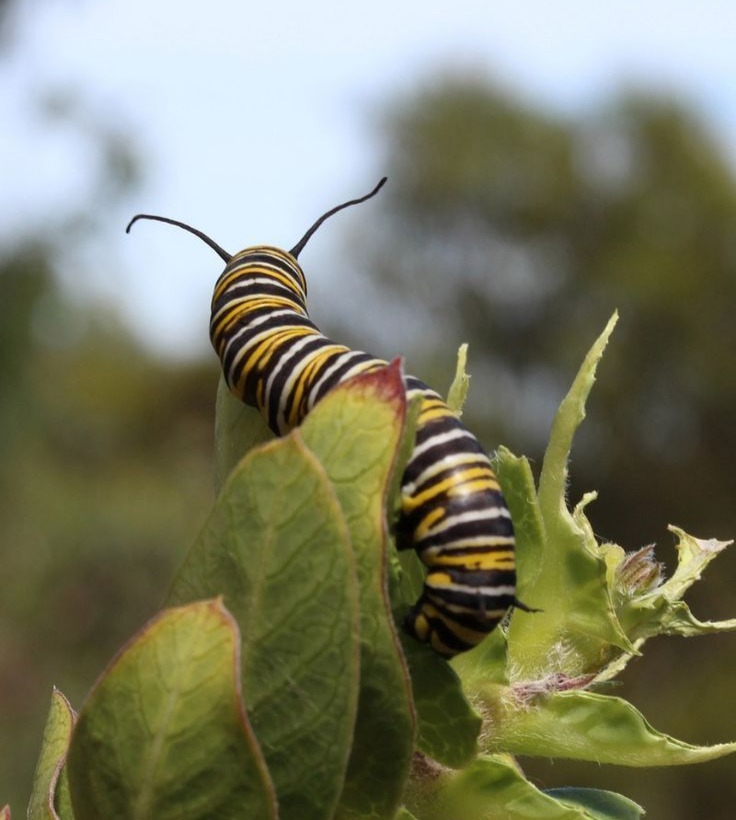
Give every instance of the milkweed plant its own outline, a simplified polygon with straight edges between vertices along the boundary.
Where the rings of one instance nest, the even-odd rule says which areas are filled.
[[[591,349],[557,413],[537,484],[527,460],[501,447],[495,463],[516,526],[519,598],[540,612],[514,614],[476,648],[447,662],[395,626],[421,590],[423,571],[414,553],[395,553],[389,532],[397,508],[398,480],[410,452],[416,409],[407,405],[399,362],[339,386],[290,434],[275,441],[257,412],[235,401],[221,384],[216,413],[216,503],[170,586],[165,609],[128,641],[108,666],[77,713],[60,691],[53,692],[28,810],[30,819],[95,820],[99,818],[310,820],[377,818],[392,820],[481,820],[527,818],[621,820],[640,817],[644,810],[626,797],[605,790],[566,788],[541,790],[526,778],[516,756],[560,757],[638,767],[704,762],[736,751],[736,743],[696,747],[654,730],[634,706],[605,688],[656,634],[693,636],[735,629],[736,621],[700,622],[681,598],[727,543],[695,538],[674,527],[679,565],[666,579],[649,546],[631,553],[614,544],[597,542],[584,512],[593,492],[569,510],[566,499],[569,453],[598,364],[616,320],[615,314]],[[448,402],[459,413],[467,390],[463,348]]]

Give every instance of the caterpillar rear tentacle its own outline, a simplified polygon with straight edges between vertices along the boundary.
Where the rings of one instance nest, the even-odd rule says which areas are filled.
[[[488,457],[478,442],[436,392],[413,376],[404,377],[408,398],[421,401],[413,450],[401,480],[401,512],[395,529],[398,549],[413,548],[428,569],[422,594],[403,621],[406,631],[447,658],[476,646],[501,620],[512,607],[528,609],[516,599],[514,532],[510,514]],[[289,252],[272,246],[254,246],[231,255],[197,229],[168,218],[141,213],[130,221],[127,231],[137,219],[155,219],[179,226],[201,238],[227,263],[213,290],[210,336],[230,390],[245,403],[257,407],[275,434],[282,435],[301,423],[314,406],[337,385],[358,374],[385,367],[386,361],[333,342],[322,334],[308,316],[306,303],[307,281],[297,258],[318,227],[335,212],[373,197],[386,181],[384,177],[369,194],[334,207],[321,216]]]

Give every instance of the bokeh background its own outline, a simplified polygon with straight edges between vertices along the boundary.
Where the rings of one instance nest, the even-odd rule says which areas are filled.
[[[313,315],[327,333],[388,358],[402,352],[411,371],[443,390],[449,382],[458,343],[470,341],[472,388],[465,419],[491,450],[501,442],[539,464],[554,411],[585,352],[614,309],[622,313],[573,453],[571,499],[594,487],[600,496],[589,511],[598,534],[632,549],[656,540],[660,559],[673,566],[671,522],[703,538],[736,536],[736,362],[736,49],[736,11],[730,2],[607,2],[429,3],[376,0],[369,4],[145,0],[0,0],[0,800],[23,812],[52,686],[60,687],[77,707],[116,647],[160,607],[169,579],[212,504],[212,431],[217,364],[207,342],[208,300],[221,263],[203,244],[167,226],[141,222],[127,238],[122,228],[138,210],[166,214],[202,228],[230,252],[261,242],[290,247],[321,212],[390,176],[381,196],[327,224],[304,251]],[[736,635],[688,641],[659,639],[626,673],[619,688],[658,728],[697,744],[736,739],[736,639]],[[522,761],[541,786],[588,785],[618,790],[643,803],[652,818],[731,818],[736,800],[736,758],[693,768],[639,770],[545,761]],[[689,600],[701,619],[736,616],[736,554],[725,554]]]

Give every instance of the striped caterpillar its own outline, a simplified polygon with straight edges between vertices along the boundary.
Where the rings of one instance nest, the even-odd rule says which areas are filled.
[[[437,393],[415,377],[405,376],[407,399],[420,401],[415,443],[402,478],[400,512],[395,534],[398,549],[414,548],[427,569],[422,595],[404,618],[407,632],[448,658],[475,646],[497,625],[511,607],[527,608],[515,598],[514,532],[511,518],[487,454]],[[289,252],[270,246],[254,246],[231,255],[200,231],[174,219],[141,213],[131,220],[126,231],[140,218],[161,221],[188,230],[209,245],[227,263],[213,290],[210,336],[230,390],[246,404],[256,407],[276,435],[283,435],[301,423],[314,406],[337,385],[358,374],[384,367],[387,362],[333,342],[322,334],[308,316],[306,304],[307,282],[297,258],[318,227],[335,212],[373,197],[385,182],[384,177],[368,195],[338,205],[321,216]]]

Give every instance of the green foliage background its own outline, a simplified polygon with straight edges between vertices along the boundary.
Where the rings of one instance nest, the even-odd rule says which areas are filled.
[[[673,100],[631,95],[603,102],[598,110],[572,121],[525,103],[471,77],[439,78],[386,107],[377,130],[391,184],[367,212],[325,329],[379,355],[408,354],[408,369],[443,390],[452,369],[451,352],[459,341],[469,341],[473,384],[464,418],[490,448],[502,443],[539,461],[553,412],[590,341],[615,307],[623,318],[606,359],[573,458],[571,499],[594,487],[601,498],[587,510],[598,533],[633,548],[658,539],[660,559],[673,559],[665,524],[673,522],[701,537],[734,537],[736,370],[731,352],[736,348],[736,183],[722,152],[694,110]],[[171,364],[140,348],[108,308],[81,308],[59,287],[55,260],[60,250],[82,243],[100,228],[92,214],[119,207],[137,181],[138,150],[126,131],[102,127],[93,135],[103,161],[89,199],[13,244],[0,248],[0,380],[0,801],[23,806],[53,683],[78,704],[115,648],[161,606],[167,582],[212,505],[212,401],[217,381],[217,363]],[[733,637],[724,636],[693,643],[661,639],[648,646],[646,665],[629,668],[621,691],[660,728],[695,743],[713,743],[734,737],[730,706],[736,671]],[[645,779],[628,769],[606,768],[605,785],[641,801],[655,818],[730,817],[736,794],[730,758],[699,767],[647,771]],[[350,312],[356,290],[367,281],[379,283],[396,324],[417,322],[412,340],[391,343],[391,326],[370,324]],[[729,616],[736,571],[731,555],[691,602],[695,613],[710,618]],[[602,773],[557,760],[553,769],[540,762],[526,767],[546,787],[560,782],[601,786]]]

